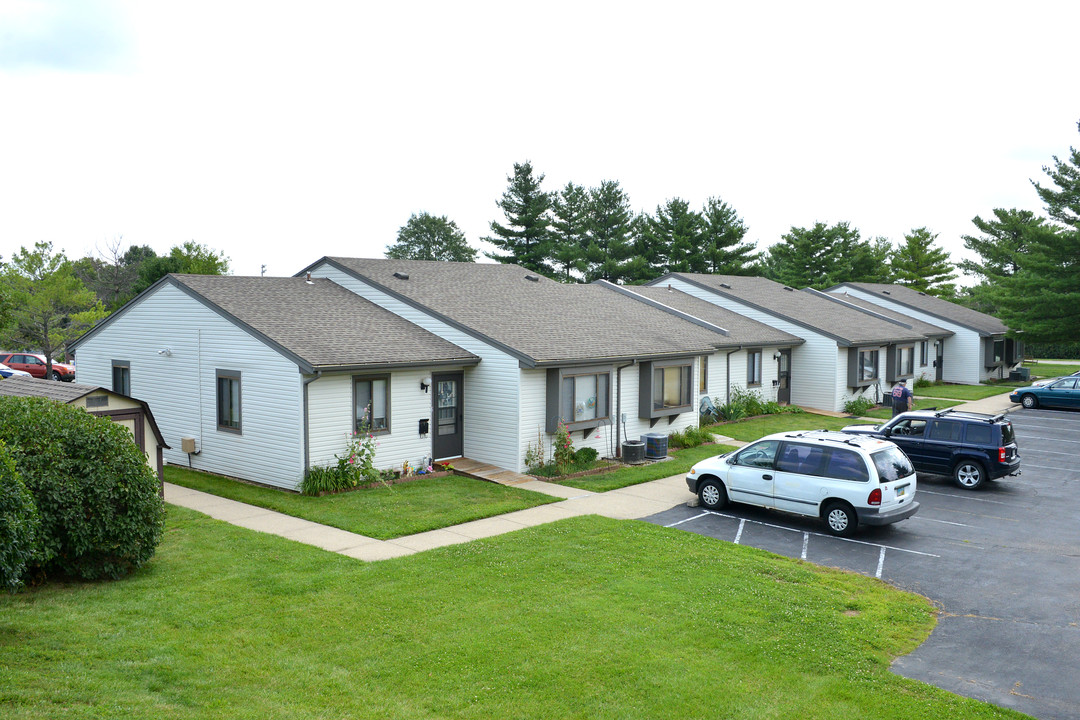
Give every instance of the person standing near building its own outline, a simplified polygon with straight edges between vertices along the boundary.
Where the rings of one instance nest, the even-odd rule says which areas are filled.
[[[901,378],[891,392],[893,410],[892,414],[894,417],[913,408],[913,394],[911,390],[906,387],[906,381]]]

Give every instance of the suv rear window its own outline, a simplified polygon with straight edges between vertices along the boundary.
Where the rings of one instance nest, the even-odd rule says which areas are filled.
[[[966,428],[965,442],[974,445],[987,446],[991,444],[992,432],[992,427],[987,424],[969,424]]]
[[[1013,427],[1011,422],[1004,422],[999,424],[1002,435],[1002,445],[1008,445],[1016,441]]]
[[[915,471],[908,457],[898,448],[894,446],[875,452],[871,455],[878,473],[881,483],[891,482],[910,475]]]

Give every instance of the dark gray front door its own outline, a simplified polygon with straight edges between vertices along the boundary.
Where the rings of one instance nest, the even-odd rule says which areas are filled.
[[[935,373],[935,380],[940,383],[943,379],[943,353],[944,341],[940,339],[936,344]]]
[[[780,356],[778,360],[778,375],[777,402],[783,404],[790,404],[790,371],[791,349],[780,350]]]
[[[433,398],[433,426],[432,455],[436,460],[463,456],[463,433],[462,429],[463,413],[463,373],[432,374]]]

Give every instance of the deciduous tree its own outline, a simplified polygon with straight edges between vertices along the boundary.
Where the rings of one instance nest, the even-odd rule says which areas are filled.
[[[445,215],[437,217],[425,212],[418,214],[412,214],[406,224],[399,229],[396,243],[388,247],[385,253],[386,258],[464,262],[475,262],[477,251],[468,245],[465,235],[456,224]]]
[[[223,252],[216,252],[206,246],[188,240],[181,245],[173,246],[167,256],[146,257],[140,265],[139,278],[134,289],[136,294],[141,292],[169,273],[178,273],[212,275],[226,275],[229,271],[229,259]]]

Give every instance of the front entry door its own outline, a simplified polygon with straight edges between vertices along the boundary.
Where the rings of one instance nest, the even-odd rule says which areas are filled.
[[[780,350],[778,362],[778,373],[777,402],[781,404],[790,404],[790,371],[791,349]]]
[[[944,341],[940,339],[936,344],[935,375],[935,380],[940,383],[943,379],[943,353]]]
[[[432,447],[432,457],[436,460],[463,456],[463,430],[462,426],[463,416],[463,373],[432,374],[433,398],[433,415],[434,421]]]

